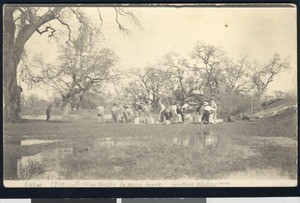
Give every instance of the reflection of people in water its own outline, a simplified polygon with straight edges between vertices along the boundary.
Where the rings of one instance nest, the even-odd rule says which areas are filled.
[[[199,149],[200,150],[204,150],[205,148],[210,149],[218,146],[218,142],[217,135],[210,131],[200,131],[202,132],[197,132],[196,135],[194,135],[186,137],[173,137],[172,140],[173,144],[176,145],[187,147],[188,146],[193,146]]]
[[[218,142],[217,141],[217,136],[213,133],[210,131],[204,131],[203,134],[205,137],[205,146],[208,147],[216,147]]]

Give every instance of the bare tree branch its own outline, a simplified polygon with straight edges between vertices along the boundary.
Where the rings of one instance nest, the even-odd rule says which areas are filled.
[[[97,6],[97,10],[100,21],[100,25],[98,29],[101,34],[102,34],[101,29],[103,25],[103,21],[101,13],[98,7]]]
[[[71,36],[72,31],[71,30],[70,26],[66,23],[59,17],[57,17],[57,20],[63,25],[67,27],[68,31],[68,40],[66,42],[68,45],[68,42],[72,42],[74,45],[74,41],[72,41]]]
[[[115,10],[115,22],[117,23],[119,30],[120,30],[128,34],[130,34],[130,32],[127,28],[122,26],[122,25],[119,21],[118,17],[120,17],[118,16],[123,14],[116,8],[114,8]]]

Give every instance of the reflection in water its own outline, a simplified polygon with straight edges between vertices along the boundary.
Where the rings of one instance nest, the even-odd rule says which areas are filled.
[[[203,132],[197,133],[197,135],[195,135],[187,137],[173,137],[172,139],[172,143],[175,145],[187,147],[188,146],[198,146],[199,149],[205,149],[217,147],[218,143],[218,136],[212,132],[210,131],[205,131]]]
[[[104,148],[113,148],[114,152],[113,156],[121,156],[122,151],[116,150],[119,147],[141,146],[150,147],[150,148],[159,144],[163,144],[163,146],[170,147],[179,146],[184,147],[188,150],[191,148],[198,150],[205,150],[217,147],[218,145],[218,136],[210,131],[204,131],[196,134],[183,137],[164,137],[159,140],[155,140],[151,137],[124,137],[114,138],[110,137],[104,138],[94,138],[85,140],[83,144],[86,145],[80,147],[76,146],[65,148],[48,149],[34,154],[21,155],[19,150],[22,146],[46,143],[51,143],[58,140],[27,140],[10,142],[11,147],[13,145],[16,150],[6,150],[4,162],[4,171],[5,179],[64,179],[67,177],[61,177],[64,169],[63,164],[67,163],[67,161],[74,157],[84,161],[84,158]],[[13,153],[12,151],[18,151],[18,153]],[[68,172],[72,174],[72,170]]]
[[[205,146],[209,147],[213,147],[212,148],[217,146],[218,142],[218,137],[210,131],[204,131],[203,134],[205,137]]]
[[[170,143],[170,138],[162,138],[160,141],[167,145],[175,145],[187,147],[188,146],[203,146],[199,148],[212,148],[216,147],[218,142],[218,138],[215,134],[210,131],[203,131],[205,132],[198,133],[195,135],[193,135],[185,137],[172,137]],[[96,143],[94,139],[92,141],[94,147],[101,147],[132,146],[154,144],[152,139],[150,137],[146,140],[137,140],[140,138],[136,137],[118,138],[113,138],[107,137],[109,138],[97,138]]]
[[[19,178],[26,179],[30,178],[33,174],[41,174],[43,171],[42,157],[42,153],[40,153],[30,156],[24,156],[21,158],[17,160],[17,175]]]
[[[19,149],[21,145],[21,141],[19,140],[17,140],[10,136],[8,136],[3,138],[5,149],[4,147],[4,151],[3,162],[4,160],[3,167],[4,177],[7,179],[17,179],[17,165],[19,154],[17,150],[15,149]]]
[[[59,173],[61,162],[66,160],[69,156],[73,156],[74,152],[73,148],[56,148],[58,149],[47,150],[33,155],[23,156],[19,158],[17,154],[9,153],[6,155],[7,159],[5,162],[5,167],[4,174],[7,179],[28,179],[32,178],[39,179],[60,179]]]
[[[144,141],[139,141],[137,137],[136,138],[132,137],[133,138],[128,139],[128,136],[127,139],[122,139],[118,138],[112,139],[114,138],[97,138],[96,141],[96,143],[93,139],[94,147],[104,147],[121,146],[131,146],[143,144],[146,142]]]
[[[35,139],[37,140],[22,140],[21,142],[21,146],[33,145],[38,144],[44,144],[53,143],[58,141],[60,140],[41,140]]]

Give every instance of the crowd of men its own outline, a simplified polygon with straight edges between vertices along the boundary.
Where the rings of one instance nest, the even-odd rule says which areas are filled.
[[[123,105],[115,103],[114,102],[110,110],[111,112],[111,123],[135,123],[133,124],[145,123],[151,124],[158,123],[166,124],[187,123],[196,123],[205,124],[212,123],[217,124],[217,106],[213,99],[209,102],[204,102],[196,106],[192,106],[187,103],[181,106],[179,104],[173,103],[166,105],[160,102],[158,110],[159,118],[155,119],[150,115],[151,109],[151,105],[146,103],[140,103],[134,107],[131,105]],[[104,116],[104,106],[98,106],[98,120],[101,124],[105,121]]]
[[[164,104],[160,103],[160,120],[161,122],[166,124],[175,123],[202,123],[206,124],[211,123],[217,124],[217,107],[216,103],[212,100],[211,99],[210,103],[206,102],[204,102],[195,107],[192,106],[187,103],[181,106],[178,104],[173,104],[167,106],[167,108]]]

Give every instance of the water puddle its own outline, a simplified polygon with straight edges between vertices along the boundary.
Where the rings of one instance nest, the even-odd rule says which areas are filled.
[[[217,147],[218,141],[218,136],[213,133],[209,131],[203,131],[205,132],[198,133],[195,135],[188,136],[184,137],[178,137],[176,136],[172,137],[162,138],[159,140],[154,140],[150,137],[146,138],[133,137],[115,138],[110,137],[93,139],[89,142],[92,142],[94,147],[105,147],[130,146],[144,146],[156,144],[158,142],[162,143],[166,146],[180,146],[184,147],[193,146],[202,146],[203,150],[205,148],[212,148]]]
[[[43,140],[35,139],[33,140],[21,140],[21,146],[35,145],[40,144],[47,144],[57,142],[62,140]]]
[[[209,131],[205,131],[200,133],[198,132],[196,135],[184,137],[174,137],[172,138],[172,142],[166,142],[169,143],[173,143],[174,145],[186,147],[191,146],[198,146],[198,148],[206,149],[207,148],[213,148],[217,147],[218,143],[218,136],[215,134]]]
[[[65,178],[60,176],[61,172],[63,163],[69,159],[74,153],[72,148],[59,148],[55,149],[48,149],[44,151],[31,155],[21,155],[15,152],[10,151],[5,154],[4,161],[4,174],[7,179],[19,179],[23,180],[30,179],[63,179]]]
[[[139,170],[139,168],[144,166],[148,170],[139,173],[144,173],[155,174],[158,170],[166,168],[176,168],[181,163],[187,164],[184,170],[191,170],[191,178],[197,171],[200,175],[204,169],[200,167],[208,167],[212,172],[217,174],[221,172],[220,167],[226,167],[231,170],[236,170],[237,163],[243,164],[247,160],[251,161],[253,156],[259,156],[258,150],[252,148],[250,144],[244,139],[238,144],[234,141],[234,137],[227,135],[219,135],[211,131],[200,131],[190,135],[157,137],[153,136],[139,136],[92,138],[74,140],[36,139],[28,139],[13,143],[17,150],[16,152],[9,151],[4,157],[4,173],[5,179],[18,179],[22,180],[31,179],[83,179],[87,177],[100,178],[104,178],[111,173],[117,177],[121,174],[130,171]],[[19,149],[23,146],[32,146],[32,149],[41,150],[31,154],[20,154]],[[64,148],[54,148],[62,145],[46,145],[41,148],[34,148],[35,145],[42,144],[54,143],[60,141],[66,144]],[[279,140],[271,140],[273,144],[279,142]],[[285,145],[291,145],[289,141]],[[164,165],[155,165],[160,163]]]
[[[252,140],[256,142],[258,146],[263,146],[267,145],[269,146],[290,147],[295,147],[297,143],[298,142],[294,142],[296,141],[290,138],[280,137],[252,137]]]
[[[102,147],[125,146],[133,146],[138,145],[145,144],[145,141],[141,140],[136,140],[138,139],[133,137],[121,138],[112,138],[109,137],[105,138],[97,138],[94,144],[94,147]]]

